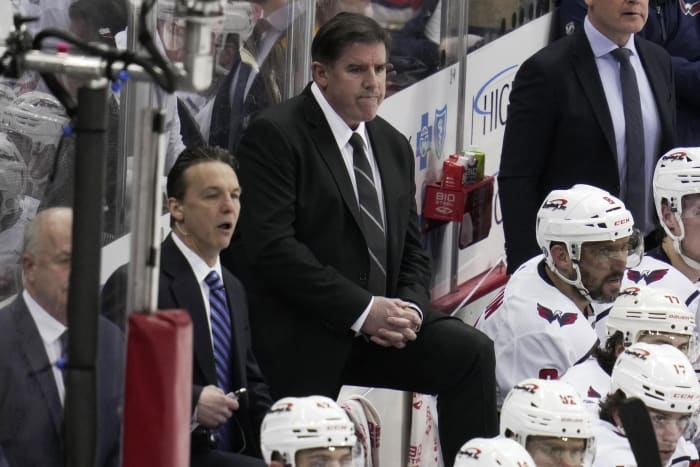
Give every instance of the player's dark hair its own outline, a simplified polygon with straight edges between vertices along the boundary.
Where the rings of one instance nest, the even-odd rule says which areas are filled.
[[[621,331],[617,331],[606,340],[604,349],[597,347],[594,349],[592,354],[596,359],[602,369],[609,375],[611,375],[613,367],[617,359],[617,355],[616,350],[621,343],[622,345],[624,337]]]
[[[599,403],[599,415],[600,419],[612,424],[616,426],[613,416],[619,409],[624,401],[627,397],[625,393],[620,389],[610,394]]]

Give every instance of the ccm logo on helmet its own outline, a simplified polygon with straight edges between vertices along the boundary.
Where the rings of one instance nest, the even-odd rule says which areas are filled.
[[[614,222],[614,226],[618,226],[623,225],[630,222],[632,220],[629,218],[623,218],[625,219],[620,219]]]
[[[558,199],[553,199],[545,201],[544,205],[543,203],[542,209],[563,210],[565,210],[568,202],[566,199],[556,198]]]
[[[292,411],[291,410],[293,403],[284,403],[273,406],[270,410],[271,413],[279,413]]]

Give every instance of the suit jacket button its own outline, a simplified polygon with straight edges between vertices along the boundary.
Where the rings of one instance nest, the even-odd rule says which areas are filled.
[[[361,273],[359,279],[362,282],[367,282],[368,280],[368,274],[366,273]]]

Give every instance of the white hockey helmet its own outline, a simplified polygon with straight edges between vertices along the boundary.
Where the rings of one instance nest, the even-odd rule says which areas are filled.
[[[456,457],[454,467],[468,467],[472,466],[495,467],[535,467],[534,461],[526,449],[515,441],[507,438],[498,437],[496,438],[474,438],[463,445]]]
[[[627,237],[631,238],[627,262],[627,267],[637,266],[641,260],[644,249],[642,236],[634,227],[633,217],[622,201],[603,190],[589,185],[578,184],[567,190],[554,190],[546,197],[537,214],[536,229],[537,242],[549,267],[565,282],[576,287],[585,297],[590,296],[589,292],[582,283],[578,262],[581,257],[581,246],[587,242],[614,241]],[[573,280],[565,276],[555,267],[550,248],[553,242],[563,243],[574,263],[577,278]]]
[[[655,206],[659,219],[662,219],[662,210],[663,200],[666,200],[680,227],[681,231],[679,235],[673,234],[665,223],[661,223],[667,235],[672,239],[674,248],[688,265],[696,269],[700,269],[700,261],[694,260],[686,256],[681,249],[681,242],[685,236],[685,229],[681,218],[683,209],[682,204],[682,196],[700,193],[700,148],[676,148],[665,153],[657,162],[653,178],[653,187]]]
[[[682,300],[673,293],[664,289],[652,287],[639,287],[633,286],[623,290],[615,301],[611,309],[606,322],[608,339],[618,331],[622,333],[626,346],[636,343],[644,333],[663,333],[690,336],[690,345],[686,354],[693,362],[697,356],[697,347],[695,315],[687,307]]]
[[[502,406],[500,424],[500,434],[513,439],[525,447],[529,436],[586,439],[586,450],[583,462],[584,467],[592,465],[595,449],[594,436],[592,426],[592,415],[584,408],[581,398],[573,387],[562,381],[530,378],[520,382],[508,393]]]
[[[613,368],[611,379],[611,393],[621,389],[627,397],[638,397],[650,408],[662,411],[680,413],[694,413],[700,404],[700,387],[693,366],[685,355],[673,346],[667,345],[656,345],[639,342],[627,348],[618,358]]]
[[[289,397],[281,399],[274,403],[262,422],[261,431],[261,448],[265,462],[270,463],[273,459],[273,453],[278,453],[285,465],[296,466],[295,459],[297,451],[316,448],[348,447],[353,448],[356,442],[354,426],[344,410],[332,399],[322,396],[310,396],[301,398]]]

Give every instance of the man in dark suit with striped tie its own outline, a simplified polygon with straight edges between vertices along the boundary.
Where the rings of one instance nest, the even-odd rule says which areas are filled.
[[[224,264],[232,265],[249,292],[255,351],[275,397],[319,394],[335,397],[343,384],[393,388],[438,395],[438,418],[445,465],[451,465],[461,444],[475,436],[494,436],[497,431],[495,400],[495,366],[492,341],[455,318],[437,315],[429,310],[430,263],[422,247],[416,212],[413,150],[404,136],[376,114],[385,92],[388,35],[375,21],[362,15],[341,13],[319,28],[311,49],[313,82],[300,95],[261,113],[250,125],[238,147],[239,175],[245,188],[239,238],[234,239],[231,250],[224,253]]]
[[[167,180],[168,206],[171,217],[172,232],[162,244],[158,307],[162,309],[186,309],[192,318],[194,337],[192,447],[191,466],[262,466],[259,439],[260,424],[271,403],[269,392],[251,349],[246,295],[241,283],[219,263],[219,254],[229,243],[237,222],[240,209],[240,189],[231,154],[219,148],[201,147],[183,151],[170,171]],[[248,391],[237,400],[231,397],[232,392],[244,386]]]

